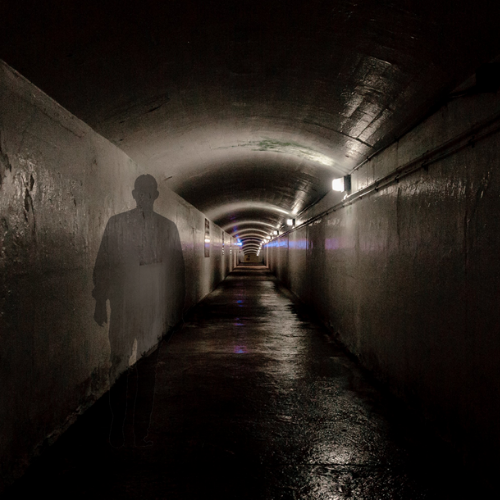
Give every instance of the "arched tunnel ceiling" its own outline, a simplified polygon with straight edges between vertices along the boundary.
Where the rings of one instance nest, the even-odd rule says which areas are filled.
[[[309,0],[298,5],[282,0],[220,0],[75,2],[19,0],[0,2],[0,57],[81,119],[125,151],[141,165],[231,233],[242,227],[242,221],[256,221],[269,231],[290,214],[299,212],[329,191],[331,179],[346,174],[366,157],[388,144],[421,119],[459,83],[500,52],[498,32],[499,2],[486,1],[386,0]]]

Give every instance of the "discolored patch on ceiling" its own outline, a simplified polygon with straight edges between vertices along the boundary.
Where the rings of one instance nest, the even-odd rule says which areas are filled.
[[[261,151],[287,154],[299,158],[308,160],[312,162],[331,167],[335,165],[335,161],[331,158],[304,145],[293,142],[284,142],[267,138],[256,141],[251,141],[232,146],[222,146],[217,149],[242,148],[248,148],[253,151]]]
[[[498,30],[500,3],[486,0],[450,2],[374,0],[355,2],[348,0],[314,0],[293,4],[285,0],[186,0],[182,2],[160,2],[156,0],[65,2],[58,0],[3,1],[0,5],[0,58],[121,149],[150,173],[224,227],[236,228],[240,221],[257,220],[276,228],[291,213],[296,214],[325,195],[331,187],[331,179],[343,175],[378,150],[396,140],[445,100],[450,91],[480,66],[500,53]]]

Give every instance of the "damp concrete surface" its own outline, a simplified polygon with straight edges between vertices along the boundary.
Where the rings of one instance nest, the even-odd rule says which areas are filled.
[[[110,419],[109,398],[107,394],[88,410],[60,439],[37,458],[24,476],[7,490],[5,498],[27,498],[32,495],[56,498],[115,499],[311,499],[435,499],[477,498],[478,487],[461,466],[458,459],[420,421],[368,377],[303,304],[296,300],[262,265],[240,265],[194,309],[179,329],[161,343],[156,354],[144,359],[114,386],[113,392],[128,384],[128,414],[124,430],[124,446],[112,446],[109,441]],[[141,417],[141,396],[136,398],[137,372],[149,381],[149,394],[154,394],[153,410]],[[133,429],[150,421],[146,442],[136,442]]]

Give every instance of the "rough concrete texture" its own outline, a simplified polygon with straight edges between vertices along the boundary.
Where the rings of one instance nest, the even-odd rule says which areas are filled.
[[[493,0],[403,0],[342,0],[291,2],[284,0],[189,0],[181,2],[150,0],[91,2],[62,2],[58,0],[4,0],[0,4],[0,18],[5,20],[0,31],[0,57],[156,176],[168,177],[168,186],[220,225],[236,234],[243,219],[269,222],[274,228],[328,192],[332,179],[344,174],[418,122],[481,65],[500,54],[498,31],[500,3]]]
[[[339,345],[303,306],[260,265],[240,266],[196,307],[192,316],[169,340],[160,343],[156,373],[156,384],[149,436],[151,447],[134,447],[132,442],[116,450],[108,444],[109,410],[106,396],[85,414],[28,472],[6,495],[5,500],[38,496],[56,499],[129,499],[194,500],[205,499],[244,500],[379,500],[490,498],[446,449],[436,444],[414,418],[386,394],[380,392]],[[148,365],[153,355],[138,362]]]
[[[468,462],[498,467],[497,453],[500,448],[500,330],[499,292],[500,288],[500,224],[497,215],[500,209],[500,155],[498,127],[499,100],[495,95],[471,95],[447,105],[394,145],[353,173],[353,191],[347,201],[356,197],[356,191],[381,179],[392,170],[427,155],[429,165],[322,217],[316,206],[302,216],[302,222],[315,215],[312,221],[269,244],[266,259],[273,271],[297,295],[313,306],[341,341],[373,372],[426,416],[445,439],[454,442]],[[479,124],[489,122],[487,127],[457,142],[452,139]],[[341,201],[337,194],[331,194],[331,206]]]
[[[121,151],[97,134],[6,65],[0,62],[0,329],[2,346],[0,350],[0,455],[1,483],[19,474],[41,446],[52,441],[84,410],[107,390],[110,353],[107,327],[99,327],[93,320],[94,306],[92,272],[105,226],[111,216],[135,208],[135,202],[131,194],[136,177],[145,172]],[[160,183],[154,210],[176,224],[179,231],[185,265],[186,309],[198,302],[232,269],[236,254],[233,240],[226,233],[224,258],[221,249],[222,230],[210,222],[211,242],[210,258],[204,258],[205,216]],[[145,349],[152,348],[163,332],[162,325],[158,324]]]

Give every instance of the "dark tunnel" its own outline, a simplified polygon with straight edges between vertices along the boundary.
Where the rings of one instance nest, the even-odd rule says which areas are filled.
[[[56,498],[386,499],[468,498],[494,491],[500,464],[500,70],[500,3],[489,0],[313,0],[293,3],[282,0],[164,0],[79,2],[7,0],[0,2],[0,492],[13,499],[44,491]]]

